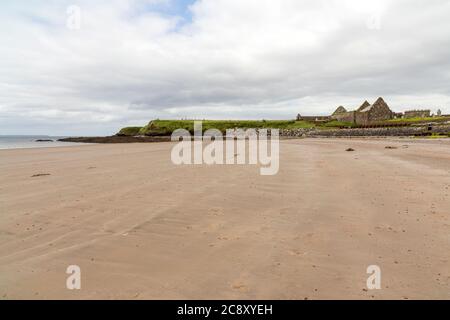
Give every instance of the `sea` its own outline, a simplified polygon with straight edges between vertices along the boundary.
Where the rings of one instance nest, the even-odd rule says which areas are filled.
[[[56,147],[69,146],[80,145],[79,143],[65,142],[59,142],[58,139],[65,138],[64,136],[57,136],[35,135],[0,135],[0,149],[10,149],[33,148],[39,148]],[[38,142],[38,140],[52,140],[50,141],[42,142]]]

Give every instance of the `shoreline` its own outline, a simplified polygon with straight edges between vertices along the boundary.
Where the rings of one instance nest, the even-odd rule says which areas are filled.
[[[68,144],[66,145],[60,145],[52,146],[50,145],[11,147],[4,148],[0,147],[0,152],[9,150],[48,149],[57,149],[61,148],[85,146],[96,145],[146,144],[169,142],[177,143],[170,140],[170,137],[160,137],[163,139],[152,139],[136,141],[132,139],[123,139],[112,142],[108,139],[103,140],[103,137],[96,137],[94,138],[96,142],[91,142],[93,138],[92,137],[79,137],[77,138],[66,138],[72,141],[60,141]],[[374,141],[383,140],[400,141],[413,143],[418,142],[425,142],[429,143],[434,142],[436,143],[441,142],[450,142],[450,138],[443,137],[435,138],[426,137],[390,136],[314,136],[302,137],[294,136],[290,137],[286,136],[280,136],[280,141],[312,140],[351,140],[355,141],[359,140],[363,141],[367,140],[368,141],[372,140]]]
[[[165,136],[160,139],[148,139],[136,141],[131,138],[115,140],[115,142],[110,142],[110,139],[102,139],[107,137],[89,137],[65,138],[72,141],[60,141],[68,144],[66,145],[60,145],[52,146],[50,145],[11,147],[4,148],[0,147],[0,152],[10,150],[56,149],[62,148],[95,145],[109,145],[132,144],[148,144],[168,142],[172,142],[170,138]],[[450,142],[450,139],[445,137],[434,138],[418,136],[420,137],[396,136],[314,136],[302,137],[294,136],[290,137],[286,136],[280,136],[280,141],[311,140],[351,140],[355,141],[359,140],[366,141],[374,140],[372,141],[383,140],[400,141],[413,143],[420,142],[434,143],[443,142]]]

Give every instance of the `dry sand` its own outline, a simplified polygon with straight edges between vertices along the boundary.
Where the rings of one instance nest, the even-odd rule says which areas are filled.
[[[277,176],[260,176],[257,166],[174,166],[170,160],[171,143],[107,145],[92,145],[46,149],[2,150],[0,157],[0,299],[94,298],[155,299],[411,299],[450,299],[450,141],[374,140],[343,140],[290,140],[281,142],[280,171]],[[66,267],[79,264],[82,271],[82,290],[66,290]],[[377,264],[382,270],[382,290],[366,290],[366,267]],[[356,152],[344,152],[351,146]],[[384,149],[388,144],[398,149]]]

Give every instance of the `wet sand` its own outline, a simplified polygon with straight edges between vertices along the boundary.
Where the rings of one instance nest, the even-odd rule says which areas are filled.
[[[450,140],[366,139],[282,140],[280,148],[280,170],[277,176],[260,176],[258,166],[174,166],[170,160],[171,143],[98,145],[42,149],[0,150],[0,299],[257,299],[450,299]],[[370,264],[381,267],[381,290],[366,290],[366,269]],[[66,268],[70,265],[81,266],[81,290],[68,290]]]

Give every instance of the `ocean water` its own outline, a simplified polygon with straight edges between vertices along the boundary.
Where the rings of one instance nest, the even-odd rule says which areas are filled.
[[[57,136],[43,136],[39,135],[33,136],[22,136],[4,135],[0,135],[0,149],[7,149],[30,148],[57,147],[66,146],[80,145],[79,143],[63,142],[56,141],[60,139],[65,137],[60,136],[56,137]],[[38,139],[53,140],[52,142],[37,142]]]

